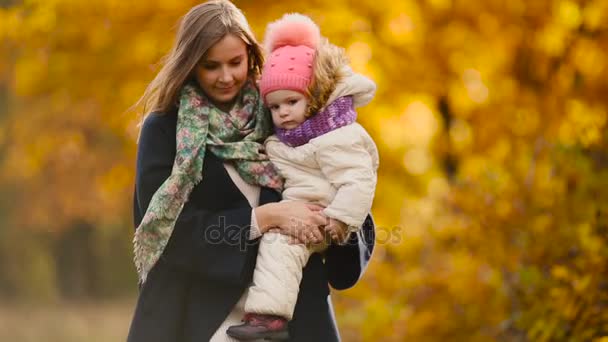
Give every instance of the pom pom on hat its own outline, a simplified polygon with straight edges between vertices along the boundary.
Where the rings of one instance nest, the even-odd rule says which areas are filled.
[[[268,25],[264,43],[267,56],[266,62],[262,71],[259,87],[262,96],[265,100],[267,93],[278,90],[293,90],[305,94],[311,82],[316,51],[321,39],[319,27],[308,17],[297,13],[285,15],[280,19]]]
[[[286,14],[280,19],[269,24],[267,28],[264,43],[265,50],[269,54],[279,48],[286,46],[298,46],[303,45],[316,50],[320,40],[320,31],[318,26],[308,17],[304,15],[295,13]]]

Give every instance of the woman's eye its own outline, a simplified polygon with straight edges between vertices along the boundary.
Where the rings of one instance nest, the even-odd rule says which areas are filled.
[[[217,65],[211,64],[203,64],[202,67],[206,70],[213,70],[217,68]]]
[[[234,66],[239,66],[241,64],[241,60],[239,60],[237,61],[231,62],[231,65]]]

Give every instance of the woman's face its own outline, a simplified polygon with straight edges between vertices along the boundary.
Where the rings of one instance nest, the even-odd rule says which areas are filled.
[[[195,69],[196,78],[201,88],[213,103],[221,109],[228,110],[231,106],[237,95],[246,81],[248,76],[248,58],[247,47],[244,41],[240,38],[232,34],[227,34],[210,48],[205,55],[202,60]]]

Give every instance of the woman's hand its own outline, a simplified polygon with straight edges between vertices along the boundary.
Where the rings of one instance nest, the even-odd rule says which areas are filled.
[[[337,244],[341,244],[345,243],[348,236],[348,225],[339,220],[331,218],[326,218],[328,224],[322,227],[325,236],[327,237]],[[310,242],[304,241],[296,238],[292,236],[289,236],[288,244],[310,244]],[[329,244],[329,240],[326,242]]]
[[[327,224],[327,218],[321,213],[322,207],[316,205],[295,201],[284,201],[286,202],[271,203],[261,206],[255,209],[259,227],[262,233],[274,228],[279,229],[282,234],[290,236],[292,241],[297,241],[306,244],[312,244],[321,242],[324,237],[324,231],[320,227]]]

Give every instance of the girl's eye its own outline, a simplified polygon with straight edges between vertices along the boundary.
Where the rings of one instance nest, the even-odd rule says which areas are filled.
[[[213,64],[203,64],[202,67],[206,70],[213,70],[217,68],[217,65]]]
[[[295,99],[291,99],[293,100],[289,100],[289,104],[292,105],[294,105],[299,101]]]
[[[273,112],[274,111],[278,110],[279,106],[277,105],[271,105],[270,108]]]

